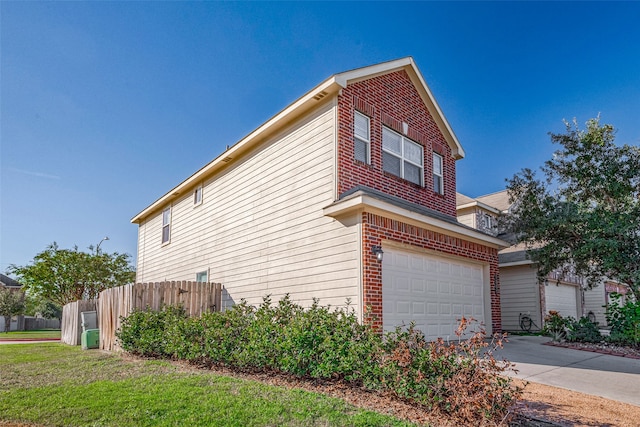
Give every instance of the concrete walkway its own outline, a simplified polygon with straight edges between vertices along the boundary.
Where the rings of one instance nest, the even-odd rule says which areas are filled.
[[[0,337],[0,344],[24,344],[35,343],[56,342],[60,342],[62,341],[58,338],[51,338],[29,339],[24,338],[18,339],[1,339]]]
[[[551,340],[547,337],[527,336],[510,336],[502,349],[495,352],[496,358],[505,359],[515,363],[519,372],[511,376],[534,382],[581,392],[635,405],[640,407],[640,360],[551,346],[543,345],[543,343]]]

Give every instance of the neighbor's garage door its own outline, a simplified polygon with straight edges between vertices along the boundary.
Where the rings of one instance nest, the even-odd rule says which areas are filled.
[[[385,248],[382,268],[383,284],[383,326],[385,331],[393,330],[397,325],[408,325],[411,321],[415,322],[417,328],[423,331],[428,340],[434,340],[438,337],[456,339],[455,331],[462,316],[474,318],[486,324],[484,312],[483,269],[481,265],[436,256],[415,253],[394,249]]]
[[[549,283],[545,288],[545,297],[547,314],[548,312],[553,310],[558,312],[562,317],[570,316],[576,319],[578,318],[577,311],[577,287],[568,285]]]

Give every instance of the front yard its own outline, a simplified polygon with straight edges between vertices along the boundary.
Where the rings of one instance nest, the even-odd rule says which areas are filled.
[[[18,340],[31,339],[35,340],[42,339],[61,339],[61,330],[51,330],[44,330],[22,331],[13,331],[6,333],[0,333],[0,340]]]
[[[87,351],[57,343],[0,345],[0,425],[16,422],[23,422],[49,426],[175,426],[179,425],[200,426],[409,426],[413,424],[384,415],[354,407],[341,400],[306,391],[267,385],[259,382],[228,377],[209,371],[198,371],[167,362],[141,360],[95,350]]]

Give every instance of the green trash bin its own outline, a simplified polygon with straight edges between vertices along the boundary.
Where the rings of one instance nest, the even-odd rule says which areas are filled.
[[[88,329],[81,334],[81,345],[83,350],[99,348],[99,329]]]

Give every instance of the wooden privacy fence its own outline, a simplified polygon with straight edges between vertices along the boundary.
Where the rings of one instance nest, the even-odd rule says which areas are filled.
[[[170,282],[144,283],[131,284],[104,290],[99,295],[98,304],[98,324],[100,331],[100,349],[111,351],[119,349],[116,340],[116,331],[121,327],[121,317],[126,317],[135,309],[144,309],[148,307],[154,310],[160,310],[163,306],[172,305],[181,305],[189,316],[198,316],[207,311],[221,311],[222,285],[218,283],[208,283],[181,281],[172,281]]]
[[[61,325],[61,342],[71,345],[80,345],[81,341],[82,328],[81,323],[81,312],[88,311],[96,311],[96,304],[95,300],[79,300],[65,305],[64,304]]]

